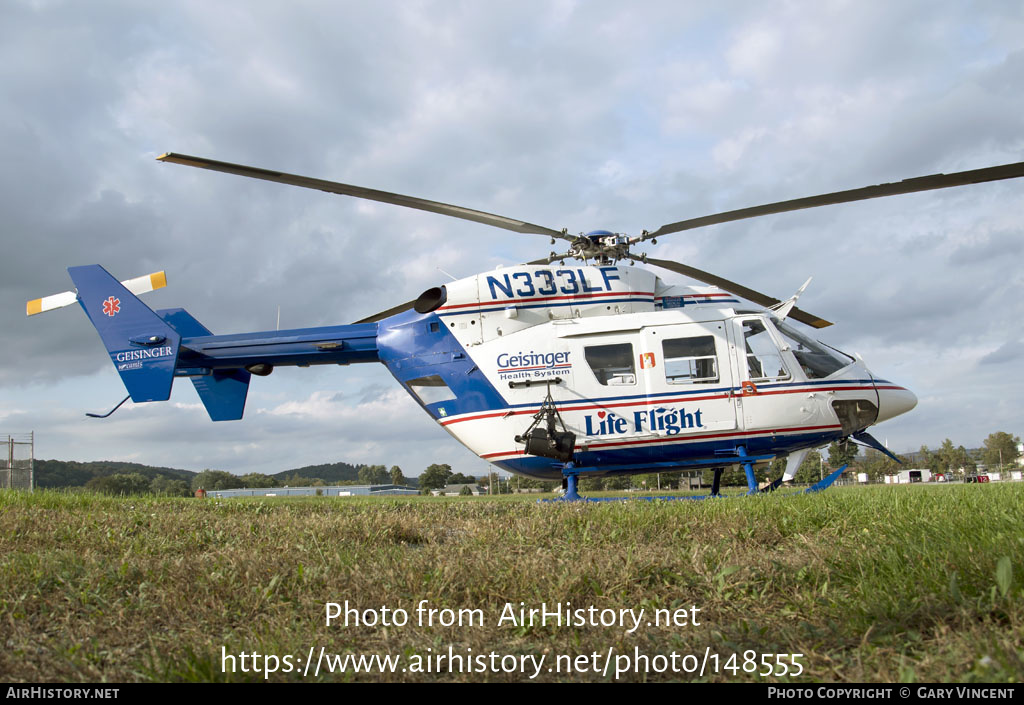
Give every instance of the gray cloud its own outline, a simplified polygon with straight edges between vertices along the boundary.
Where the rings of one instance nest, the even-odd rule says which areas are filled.
[[[998,348],[990,353],[980,358],[979,364],[986,365],[998,365],[1016,361],[1024,357],[1020,339],[1007,341]]]
[[[703,213],[932,173],[1021,160],[1024,147],[1024,9],[1004,2],[938,8],[932,3],[774,7],[738,1],[702,8],[655,1],[626,9],[617,3],[239,3],[150,5],[110,2],[9,2],[0,7],[0,301],[0,325],[6,333],[0,368],[0,405],[25,409],[1,423],[62,430],[54,454],[72,458],[83,446],[32,395],[36,389],[79,388],[81,380],[110,373],[102,349],[81,313],[73,309],[25,319],[24,301],[70,288],[66,266],[98,262],[122,278],[165,268],[170,287],[146,296],[152,307],[184,306],[216,333],[273,328],[279,306],[285,328],[344,323],[398,303],[445,279],[438,267],[460,276],[547,253],[548,242],[424,214],[154,162],[160,151],[181,151],[438,199],[576,231],[604,228],[632,232]],[[969,348],[966,363],[990,362],[1006,342],[1004,322],[1024,316],[1020,272],[1022,185],[1007,183],[796,213],[671,236],[649,250],[658,257],[678,258],[782,298],[815,275],[801,306],[839,322],[821,337],[912,377],[931,404],[894,424],[911,447],[961,430],[938,430],[927,419],[958,418],[951,410],[971,395],[918,371],[938,351]],[[200,451],[235,467],[270,453],[255,437],[294,434],[312,449],[332,447],[330,421],[253,414],[230,427],[231,451],[202,411],[155,405],[99,435],[122,454],[198,459]],[[393,386],[386,374],[371,378],[341,368],[334,378],[296,373],[278,404],[330,389],[341,415]],[[415,441],[467,463],[476,462],[423,417]],[[197,440],[191,450],[158,431],[172,422]],[[999,381],[980,374],[973,382],[980,393],[998,388]],[[98,401],[73,398],[67,408],[93,408]],[[978,431],[956,442],[972,446],[988,434]],[[358,392],[336,379],[357,379]]]

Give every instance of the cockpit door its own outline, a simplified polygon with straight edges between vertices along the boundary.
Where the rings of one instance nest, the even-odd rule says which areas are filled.
[[[806,389],[801,375],[794,374],[792,356],[773,327],[763,317],[751,316],[734,319],[730,324],[731,348],[738,375],[736,403],[737,412],[746,430],[790,431],[819,423],[818,404],[815,391]]]

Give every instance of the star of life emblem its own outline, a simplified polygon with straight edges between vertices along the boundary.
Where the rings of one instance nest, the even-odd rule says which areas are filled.
[[[102,309],[105,315],[112,317],[120,311],[120,299],[111,296],[103,302]]]

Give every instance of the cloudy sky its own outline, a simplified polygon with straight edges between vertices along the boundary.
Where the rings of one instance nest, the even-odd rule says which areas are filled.
[[[601,228],[630,233],[706,213],[911,177],[1024,161],[1024,4],[1003,2],[430,2],[245,2],[5,0],[0,6],[0,434],[36,431],[38,458],[127,460],[191,469],[273,472],[322,461],[397,464],[413,476],[435,461],[481,475],[488,467],[431,422],[379,365],[279,370],[252,383],[244,421],[212,424],[190,384],[178,382],[170,403],[127,405],[105,422],[85,418],[84,411],[105,412],[125,395],[94,331],[77,306],[26,319],[24,301],[70,289],[66,266],[99,263],[121,279],[164,269],[170,286],[144,298],[152,308],[183,306],[217,334],[272,329],[280,306],[282,328],[346,323],[406,300],[447,279],[546,255],[549,241],[429,214],[156,162],[161,152],[176,151],[422,196],[577,232]],[[972,448],[993,431],[1024,432],[1023,333],[1024,179],[781,215],[671,235],[647,250],[656,257],[680,260],[785,299],[810,275],[816,277],[800,306],[837,323],[819,336],[832,345],[861,354],[876,373],[911,388],[921,400],[916,410],[873,430],[898,452],[951,440]]]

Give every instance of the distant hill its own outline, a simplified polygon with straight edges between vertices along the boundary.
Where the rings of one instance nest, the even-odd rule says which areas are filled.
[[[346,482],[358,482],[358,472],[363,465],[353,465],[343,462],[327,464],[312,465],[290,470],[283,471],[272,475],[279,483],[284,484],[287,477],[298,476],[304,478],[323,480],[327,484]]]
[[[112,475],[138,473],[150,480],[160,476],[184,481],[189,487],[198,472],[173,468],[153,466],[137,463],[113,461],[95,461],[87,462],[37,459],[34,464],[35,485],[40,488],[84,487],[91,480]],[[297,484],[292,478],[301,482],[319,480],[326,484],[357,483],[359,470],[365,466],[339,462],[326,464],[312,465],[280,472],[270,476],[280,485]]]
[[[34,463],[35,486],[42,488],[84,487],[93,478],[122,474],[138,473],[151,480],[159,476],[163,476],[169,479],[180,479],[190,484],[192,479],[197,473],[191,471],[164,467],[155,467],[137,463],[113,461],[98,461],[86,462],[36,459]]]
[[[326,485],[339,484],[356,484],[360,483],[358,475],[360,470],[368,466],[364,464],[354,465],[343,462],[313,465],[285,471],[271,475],[281,486],[287,485],[296,486],[304,484],[312,480],[321,480]],[[418,478],[406,478],[406,485],[413,487],[418,487]],[[386,466],[377,466],[383,468]]]

